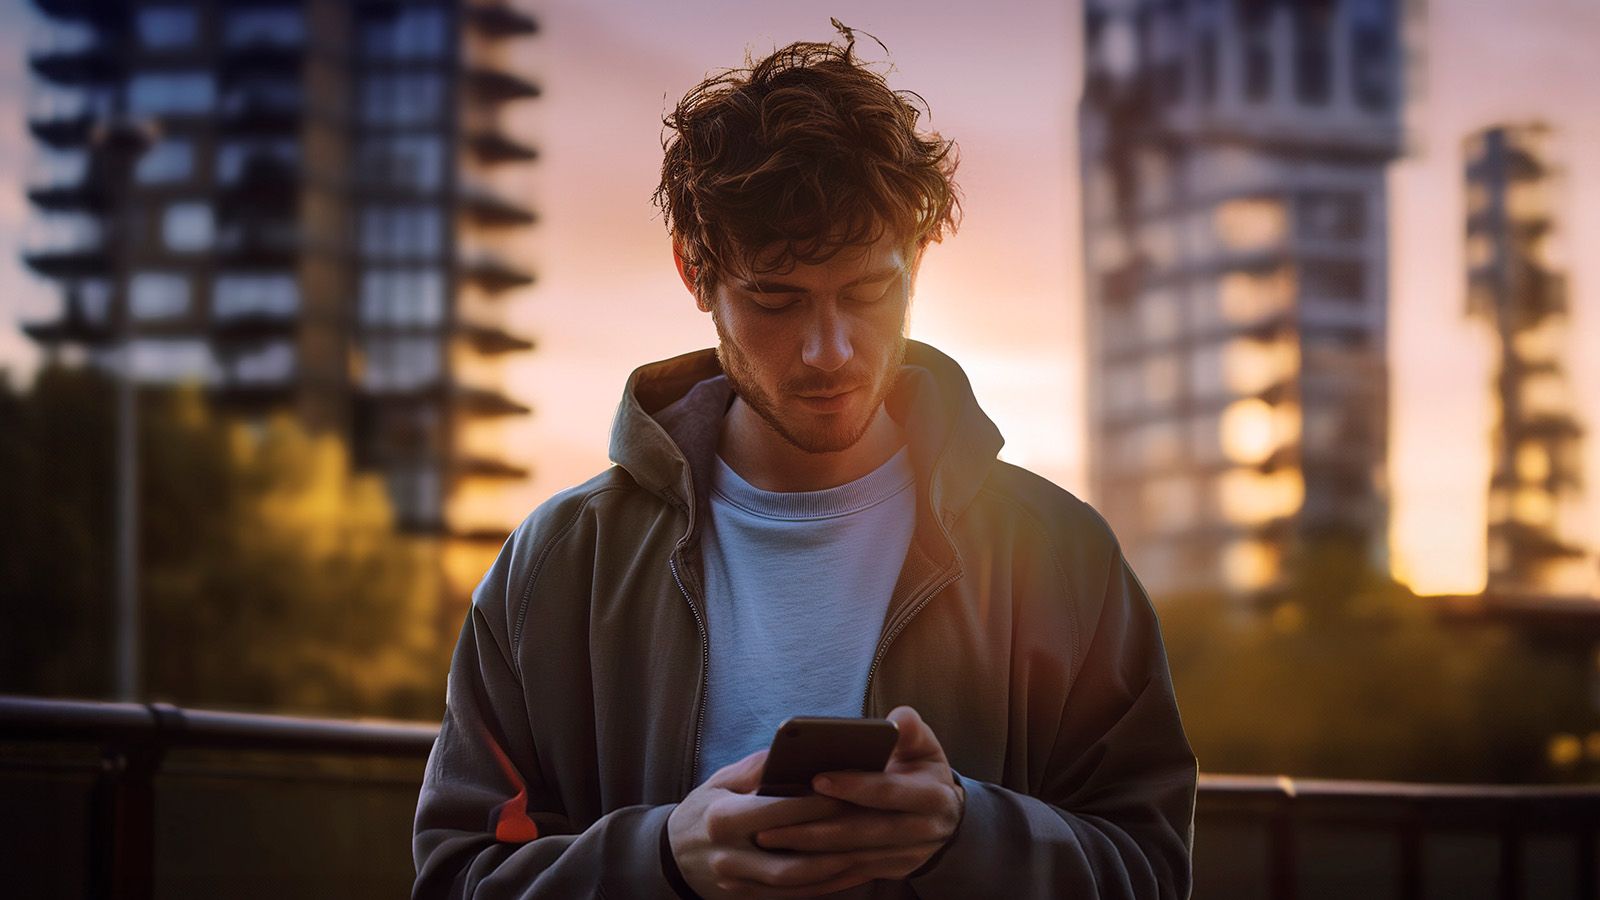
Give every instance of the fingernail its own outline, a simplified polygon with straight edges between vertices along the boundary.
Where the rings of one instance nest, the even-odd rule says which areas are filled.
[[[832,790],[834,786],[833,781],[829,778],[818,776],[814,782],[814,788],[819,791],[825,791]]]

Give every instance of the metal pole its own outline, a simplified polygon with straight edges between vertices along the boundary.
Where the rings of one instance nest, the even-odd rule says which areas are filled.
[[[115,446],[117,487],[115,504],[116,560],[115,692],[118,699],[132,703],[141,695],[138,576],[137,389],[133,367],[133,320],[128,282],[128,259],[134,223],[129,201],[129,187],[137,161],[159,136],[155,124],[131,120],[123,114],[119,103],[105,122],[95,129],[93,140],[99,159],[112,240],[106,250],[114,255],[113,270],[117,300],[118,349]]]

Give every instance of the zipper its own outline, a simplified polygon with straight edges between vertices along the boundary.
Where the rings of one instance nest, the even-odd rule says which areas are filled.
[[[961,574],[960,566],[956,566],[949,574],[921,597],[896,623],[880,643],[869,668],[861,704],[861,716],[867,716],[872,680],[881,660],[892,642],[918,612],[940,592],[959,578]]]
[[[705,692],[707,687],[709,666],[709,644],[708,633],[703,619],[680,578],[676,564],[677,550],[669,558],[669,564],[675,581],[695,618],[700,635],[702,648],[702,668],[696,704],[696,725],[694,749],[691,756],[688,775],[686,779],[686,790],[692,790],[695,775],[702,746]]]

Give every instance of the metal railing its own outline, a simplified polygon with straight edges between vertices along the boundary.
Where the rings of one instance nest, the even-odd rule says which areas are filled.
[[[339,720],[185,709],[162,703],[136,704],[52,700],[0,695],[0,823],[2,884],[65,897],[81,878],[84,896],[145,898],[160,895],[299,896],[368,893],[379,882],[398,892],[410,883],[409,830],[422,768],[438,730],[434,725],[374,720]],[[1197,800],[1194,898],[1360,898],[1599,898],[1600,786],[1449,785],[1201,775]],[[82,816],[60,813],[62,799],[83,799]],[[53,867],[25,852],[31,840],[36,856],[58,853]],[[75,840],[79,846],[57,853],[57,844]]]

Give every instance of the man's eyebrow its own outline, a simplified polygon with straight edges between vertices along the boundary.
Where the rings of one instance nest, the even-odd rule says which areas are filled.
[[[743,290],[759,293],[803,293],[808,290],[803,286],[781,282],[758,280],[745,282],[740,285]],[[845,290],[862,284],[882,281],[903,274],[899,268],[891,267],[868,273],[842,286]]]

